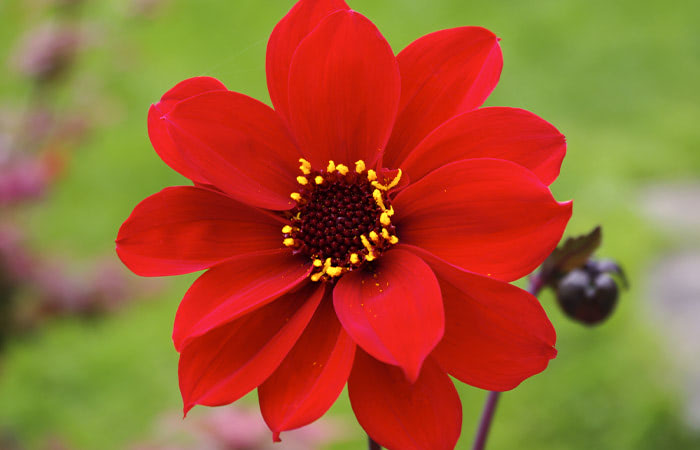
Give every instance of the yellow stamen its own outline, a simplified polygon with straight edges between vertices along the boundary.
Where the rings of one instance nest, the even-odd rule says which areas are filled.
[[[335,171],[336,170],[336,166],[333,160],[330,160],[326,169],[328,173],[331,173]]]
[[[390,235],[387,229],[386,228],[382,228],[381,234],[384,239],[388,240],[390,239]]]
[[[327,258],[324,263],[324,270],[330,267],[331,267],[331,258]]]
[[[315,183],[318,185],[322,184],[324,181],[323,177],[319,175],[314,178]]]
[[[365,260],[369,262],[370,262],[377,258],[376,257],[373,253],[373,252],[370,251],[368,255],[365,256]]]
[[[366,170],[366,166],[364,161],[363,160],[359,160],[355,162],[355,169],[356,173],[360,174]]]
[[[353,252],[350,256],[350,261],[352,264],[356,264],[360,261],[359,260],[358,254],[354,253]]]
[[[391,244],[395,244],[399,242],[399,241],[398,237],[394,235],[390,237],[389,241]]]
[[[342,270],[343,271],[341,267],[330,267],[326,269],[326,274],[330,276],[331,277],[336,277],[342,274]]]
[[[324,274],[323,272],[318,272],[311,275],[310,278],[313,282],[318,282],[320,279]]]
[[[375,201],[382,211],[386,211],[386,208],[384,204],[381,191],[378,189],[374,189],[372,194]]]
[[[298,161],[302,164],[299,168],[305,176],[306,175],[310,174],[311,165],[309,161],[305,160],[304,158],[300,158]]]
[[[402,170],[398,168],[398,172],[396,177],[390,182],[386,185],[384,185],[378,182],[379,181],[374,181],[370,180],[373,187],[386,191],[387,191],[398,185],[402,175]]]
[[[290,194],[290,196],[294,201],[298,202],[302,199],[301,194],[297,193],[298,192],[294,192]]]
[[[282,229],[282,233],[286,234],[291,233],[291,231],[294,229],[289,225],[285,225]]]
[[[379,239],[379,235],[373,230],[369,232],[369,237],[373,242],[377,243]]]
[[[387,186],[387,190],[389,190],[398,185],[402,176],[402,170],[398,168],[398,172],[396,176]]]
[[[286,238],[283,240],[283,244],[288,247],[290,247],[295,245],[295,240],[292,238]]]
[[[297,180],[298,183],[302,185],[306,185],[308,184],[308,180],[306,177],[302,176],[297,176],[296,180]]]
[[[370,253],[372,252],[373,248],[365,235],[361,235],[360,238],[363,245]]]
[[[380,223],[385,226],[389,226],[391,223],[391,221],[388,212],[382,212],[381,216],[380,217]]]
[[[368,181],[373,182],[377,180],[377,175],[375,171],[371,169],[367,171],[367,175]]]
[[[316,267],[320,267],[324,264],[323,263],[320,259],[315,259],[313,262],[313,266]]]
[[[349,172],[349,168],[346,165],[342,164],[338,164],[336,167],[337,171],[343,175],[344,176]]]

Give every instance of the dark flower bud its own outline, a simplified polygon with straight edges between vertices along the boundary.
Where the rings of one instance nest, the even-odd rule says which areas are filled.
[[[607,273],[601,273],[584,268],[571,271],[559,281],[556,291],[557,300],[564,311],[570,318],[589,325],[600,323],[610,315],[616,306],[619,292],[616,281]]]
[[[619,295],[618,281],[626,288],[627,281],[621,268],[615,261],[608,259],[599,260],[592,258],[592,254],[600,245],[602,238],[601,228],[597,227],[588,234],[568,239],[553,252],[543,265],[537,277],[540,284],[554,288],[559,305],[570,318],[588,325],[598,324],[605,320],[614,311]]]

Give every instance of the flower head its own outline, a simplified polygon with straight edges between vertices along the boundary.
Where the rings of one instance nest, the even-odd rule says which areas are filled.
[[[179,378],[186,411],[195,405],[228,405],[257,387],[262,414],[274,435],[310,423],[325,413],[348,382],[350,400],[359,422],[373,439],[389,448],[453,448],[461,430],[461,404],[449,375],[479,388],[507,391],[543,369],[556,354],[554,330],[536,298],[507,283],[533,271],[556,246],[571,214],[571,203],[557,203],[547,186],[558,176],[566,140],[551,124],[524,110],[498,107],[479,108],[499,80],[502,62],[498,38],[484,28],[468,27],[439,31],[420,38],[396,55],[373,24],[339,0],[300,0],[274,29],[267,48],[267,80],[273,108],[227,88],[215,79],[200,76],[179,83],[151,107],[148,119],[150,140],[161,158],[195,185],[168,188],[142,201],[119,230],[116,252],[133,272],[145,276],[174,275],[208,269],[188,290],[177,312],[173,336],[180,357]]]

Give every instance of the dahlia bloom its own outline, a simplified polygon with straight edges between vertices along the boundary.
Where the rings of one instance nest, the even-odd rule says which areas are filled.
[[[461,431],[461,403],[450,376],[483,390],[509,390],[543,369],[556,354],[554,329],[536,298],[509,283],[532,272],[555,248],[571,215],[571,202],[557,203],[547,186],[556,179],[565,151],[565,139],[551,124],[524,110],[499,107],[479,108],[498,82],[503,61],[497,37],[484,28],[466,27],[439,31],[420,38],[396,55],[374,25],[340,0],[300,0],[274,29],[267,47],[267,82],[274,109],[204,76],[185,80],[166,93],[148,112],[149,137],[157,153],[172,168],[192,181],[193,185],[166,188],[141,202],[122,226],[116,240],[119,257],[135,273],[144,276],[176,275],[207,269],[187,291],[176,314],[173,339],[180,356],[179,377],[185,412],[197,404],[212,406],[230,404],[257,387],[262,414],[273,435],[311,423],[328,411],[347,383],[351,405],[360,424],[375,441],[388,448],[452,449]]]

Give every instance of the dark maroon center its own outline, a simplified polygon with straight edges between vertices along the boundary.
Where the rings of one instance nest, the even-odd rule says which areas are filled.
[[[395,234],[393,224],[385,228],[379,220],[383,211],[373,197],[374,188],[365,176],[350,174],[343,176],[337,173],[330,174],[325,171],[311,174],[308,178],[312,181],[300,189],[301,199],[296,208],[291,211],[290,220],[293,231],[288,235],[296,241],[296,252],[303,254],[314,260],[324,261],[331,257],[331,265],[348,268],[359,265],[364,262],[370,251],[363,242],[361,235],[371,244],[372,252],[370,260],[379,255],[389,243],[380,238],[372,241],[370,236],[381,236],[384,227],[388,233]],[[317,185],[313,180],[319,173],[324,177],[323,183]],[[389,208],[388,200],[384,200],[384,207]]]

